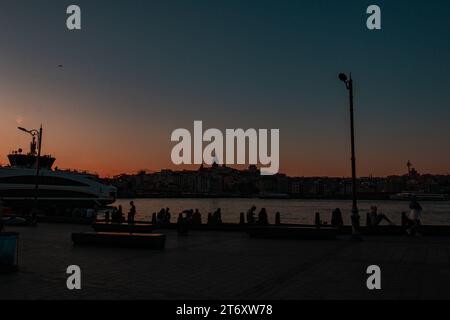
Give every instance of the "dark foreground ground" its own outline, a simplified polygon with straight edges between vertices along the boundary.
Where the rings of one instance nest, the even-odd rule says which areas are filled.
[[[91,231],[89,226],[41,224],[35,228],[10,228],[6,231],[20,231],[20,272],[13,274],[0,274],[0,299],[230,299],[237,300],[254,299],[258,300],[277,299],[450,299],[450,238],[434,237],[409,238],[401,236],[365,237],[364,242],[352,242],[345,238],[334,241],[282,241],[250,239],[245,233],[193,232],[187,237],[178,237],[175,231],[163,230],[167,235],[166,250],[162,252],[145,250],[83,247],[73,247],[70,238],[72,232]],[[366,268],[373,264],[381,266],[382,275],[382,291],[369,291],[366,286]],[[69,291],[66,286],[66,268],[70,265],[79,265],[82,271],[82,291]]]

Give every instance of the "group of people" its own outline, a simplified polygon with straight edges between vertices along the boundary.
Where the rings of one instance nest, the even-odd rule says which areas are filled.
[[[248,225],[256,225],[254,224],[263,225],[267,225],[269,224],[267,211],[265,208],[261,208],[261,209],[258,214],[258,218],[257,221],[255,216],[257,207],[253,206],[247,211],[246,218],[246,220]],[[243,215],[243,213],[241,213],[241,218]],[[242,222],[242,217],[241,219],[241,224]]]
[[[123,209],[121,205],[117,206],[119,207],[114,207],[111,213],[108,211],[105,212],[105,222],[120,223],[124,223],[125,221],[125,217],[123,211]],[[131,224],[134,223],[136,214],[137,214],[136,208],[133,201],[131,201],[130,204],[130,209],[127,215],[127,219],[126,221]]]
[[[421,224],[422,208],[418,201],[416,197],[413,197],[409,205],[409,214],[406,214],[406,212],[402,212],[402,226],[405,226],[408,234],[411,235],[417,235]],[[367,214],[367,218],[366,223],[368,227],[375,228],[379,226],[383,221],[387,222],[390,225],[396,225],[384,214],[378,212],[378,206],[371,206],[370,210]],[[341,209],[337,208],[332,212],[331,221],[331,226],[339,228],[344,225]],[[319,226],[323,223],[320,219],[320,214],[316,212],[315,221],[315,225]]]
[[[419,234],[419,230],[421,223],[422,207],[414,196],[411,201],[409,207],[409,214],[402,213],[402,225],[406,226],[408,234],[413,235]],[[256,218],[256,207],[252,206],[247,212],[245,218],[242,211],[240,215],[240,224],[246,223],[249,225],[269,225],[267,209],[261,208]],[[198,225],[202,224],[202,216],[199,209],[188,209],[181,212],[178,217],[177,223],[189,225]],[[390,225],[394,225],[391,219],[384,214],[379,212],[377,206],[371,206],[370,210],[367,214],[367,227],[376,228],[384,221]],[[160,225],[166,225],[170,224],[171,218],[170,208],[163,208],[157,213],[153,213],[152,219],[152,223]],[[341,228],[344,224],[342,212],[338,207],[332,211],[331,220],[331,227]],[[217,225],[222,224],[222,213],[220,207],[216,211],[208,213],[207,222],[208,225]],[[114,208],[112,212],[111,219],[112,223],[121,223],[125,222],[124,212],[119,204],[118,208]],[[136,214],[136,208],[133,201],[131,201],[127,219],[127,223],[134,223]],[[320,220],[320,214],[316,212],[315,219],[315,225],[318,226],[325,224]],[[108,223],[110,220],[109,211],[105,215],[105,219]],[[279,221],[279,213],[277,215]]]
[[[156,212],[152,214],[152,224],[161,225],[166,225],[170,224],[171,217],[170,208],[162,208],[157,214]]]

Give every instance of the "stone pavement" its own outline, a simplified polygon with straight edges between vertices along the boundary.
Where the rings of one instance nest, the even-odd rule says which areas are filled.
[[[366,237],[363,242],[352,242],[345,238],[334,241],[282,241],[250,239],[245,233],[193,232],[187,237],[178,237],[175,231],[164,231],[167,235],[166,251],[161,252],[136,249],[85,247],[73,247],[70,238],[72,232],[91,231],[89,226],[41,224],[36,228],[8,228],[8,231],[20,231],[20,271],[15,274],[0,274],[0,299],[236,299],[240,300],[297,299],[450,299],[450,238]],[[382,290],[374,292],[366,288],[366,268],[373,264],[380,265],[382,272]],[[79,265],[82,271],[82,290],[69,291],[66,287],[66,268],[70,265]]]

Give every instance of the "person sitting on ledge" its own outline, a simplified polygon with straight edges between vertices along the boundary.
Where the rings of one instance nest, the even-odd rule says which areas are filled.
[[[164,224],[169,225],[171,220],[171,216],[170,209],[168,208],[166,208],[164,218]]]
[[[261,225],[268,225],[268,216],[267,212],[265,208],[262,208],[259,213],[258,216],[258,224]]]
[[[194,213],[193,212],[192,220],[192,224],[196,225],[200,225],[202,224],[202,220],[201,213],[200,214],[199,209],[196,209]]]
[[[383,214],[379,214],[377,210],[379,209],[375,206],[371,206],[369,216],[370,227],[377,227],[381,222],[383,220],[387,221],[390,225],[394,225],[394,224],[387,216]]]
[[[321,217],[319,212],[316,212],[315,215],[314,221],[314,225],[318,228],[320,228],[320,227],[322,224]]]
[[[337,208],[332,212],[331,225],[334,227],[339,228],[343,227],[344,223],[343,224],[343,219],[341,210],[338,208]]]
[[[212,214],[213,213],[209,212],[207,218],[207,223],[208,225],[212,224],[213,220],[212,222]]]
[[[256,208],[257,207],[253,206],[248,210],[247,215],[247,222],[249,225],[253,225],[255,222],[255,214]]]
[[[244,225],[245,223],[245,217],[244,212],[241,212],[240,215],[240,220],[239,224]]]
[[[415,236],[420,236],[419,229],[421,225],[422,208],[418,201],[416,196],[414,196],[411,201],[409,206],[410,210],[406,223],[409,228],[407,230],[408,235]]]
[[[213,220],[213,224],[222,224],[222,221],[221,208],[219,208],[213,213],[212,220]]]

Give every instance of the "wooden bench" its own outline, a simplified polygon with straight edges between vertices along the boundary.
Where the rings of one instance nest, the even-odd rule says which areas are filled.
[[[72,240],[75,245],[95,245],[115,247],[144,248],[148,249],[163,250],[165,246],[166,236],[162,234],[143,234],[135,233],[131,234],[125,233],[103,232],[88,232],[84,233],[72,233]]]
[[[271,226],[265,227],[252,227],[248,229],[248,233],[252,238],[267,239],[280,239],[303,240],[335,240],[337,236],[337,230],[333,228],[328,227],[328,228],[302,227]]]
[[[153,228],[153,224],[146,224],[140,223],[142,224],[114,223],[97,222],[93,224],[93,229],[97,232],[103,232],[126,233],[152,233]]]

